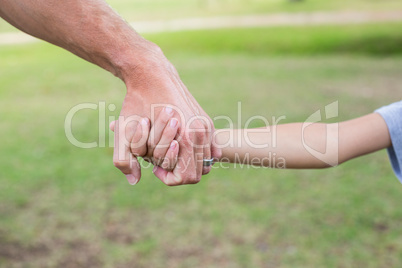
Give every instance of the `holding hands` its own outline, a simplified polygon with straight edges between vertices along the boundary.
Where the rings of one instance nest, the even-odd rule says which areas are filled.
[[[183,175],[196,171],[194,170],[187,170],[190,166],[194,166],[191,158],[183,159],[179,159],[179,143],[176,139],[181,140],[180,131],[181,126],[177,118],[174,117],[174,111],[171,107],[167,106],[160,112],[153,125],[147,117],[142,118],[136,117],[137,121],[134,131],[125,131],[132,133],[132,138],[129,143],[130,154],[129,156],[128,167],[121,170],[126,176],[130,184],[135,184],[139,181],[141,174],[140,167],[137,158],[141,157],[145,160],[155,165],[153,172],[163,183],[170,186],[184,184],[197,183],[200,179],[192,180],[186,179]],[[194,159],[202,164],[195,163],[196,168],[201,166],[204,175],[210,171],[210,167],[205,167],[202,165],[203,161],[202,155],[198,156],[196,155]],[[111,122],[110,128],[115,131],[118,121]],[[205,145],[200,145],[201,149],[206,146],[209,147],[209,144]],[[127,164],[125,161],[123,164]]]
[[[136,54],[132,62],[138,63],[132,68],[126,68],[121,76],[127,87],[127,93],[125,97],[119,119],[116,124],[115,131],[115,141],[113,161],[115,166],[125,174],[130,183],[136,184],[141,176],[141,169],[136,156],[144,156],[156,164],[165,165],[173,170],[161,173],[157,168],[154,173],[168,186],[199,183],[201,176],[210,172],[210,167],[203,168],[203,159],[218,158],[221,154],[220,150],[212,145],[212,136],[214,129],[212,121],[193,97],[181,80],[175,68],[166,58],[160,48],[145,40],[146,46],[141,54]],[[163,133],[169,120],[174,129],[177,133],[175,138],[180,146],[176,167],[172,169],[171,164],[163,163],[162,158],[167,151],[165,146],[169,146],[173,139],[170,133]],[[146,126],[144,121],[141,125],[142,118],[148,118],[148,127],[152,127],[149,133],[149,139],[145,135],[135,134],[139,131],[147,132],[141,128]],[[143,147],[132,149],[132,144],[139,144]],[[140,135],[143,140],[139,141],[134,139],[136,135]]]

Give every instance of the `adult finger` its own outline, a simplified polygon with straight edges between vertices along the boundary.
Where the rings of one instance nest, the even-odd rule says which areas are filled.
[[[154,175],[164,183],[165,185],[170,186],[175,186],[183,184],[183,183],[182,179],[174,174],[173,172],[169,171],[166,170],[161,167],[157,166],[155,166],[153,170]]]
[[[147,152],[147,142],[149,134],[150,128],[149,118],[142,118],[136,129],[130,144],[131,149],[131,153],[136,157],[140,156],[142,157],[146,156]]]
[[[143,118],[141,121],[140,125],[136,128],[135,133],[132,140],[130,145],[131,147],[131,151],[134,156],[140,156],[142,157],[146,155],[147,151],[147,140],[149,135],[150,127],[150,123],[148,118]],[[116,122],[117,121],[112,121],[109,126],[109,127],[114,133]]]
[[[115,128],[115,137],[113,158],[113,162],[116,168],[118,168],[126,177],[129,183],[133,185],[137,183],[141,176],[141,169],[139,164],[137,158],[132,155],[130,148],[130,142],[135,132],[136,124],[135,120],[130,121],[126,121],[122,116],[116,123]]]
[[[199,145],[195,148],[194,153],[194,158],[196,166],[196,177],[198,181],[197,182],[201,180],[201,176],[203,175],[203,159],[207,157],[204,156],[204,153],[205,149],[203,145],[203,141],[202,136],[199,136],[198,139],[198,143]]]
[[[206,126],[206,139],[204,140],[203,147],[203,160],[206,159],[210,160],[213,156],[212,157],[211,146],[212,140],[213,126],[211,121],[207,118],[203,118],[205,122]],[[203,164],[202,171],[202,175],[206,175],[207,174],[211,171],[212,167],[210,166],[204,166]]]
[[[198,183],[201,179],[202,173],[202,167],[203,149],[202,145],[204,134],[201,127],[197,121],[193,121],[195,122],[192,129],[185,130],[181,137],[179,144],[180,145],[179,156],[177,163],[171,175],[167,174],[165,178],[165,184],[169,185],[194,184]]]
[[[186,165],[181,166],[181,171],[185,173],[183,177],[185,181],[184,184],[191,184],[198,183],[201,179],[203,172],[204,146],[204,142],[207,138],[206,134],[206,128],[201,117],[198,116],[191,124],[191,129],[188,129],[187,138],[188,136],[188,141],[191,145],[191,162]]]

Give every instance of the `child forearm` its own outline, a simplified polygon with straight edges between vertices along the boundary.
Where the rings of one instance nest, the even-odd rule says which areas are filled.
[[[256,129],[245,129],[230,131],[225,130],[217,133],[216,138],[216,142],[222,146],[222,157],[220,161],[225,161],[233,163],[241,163],[260,166],[267,166],[275,168],[319,168],[328,166],[323,162],[316,158],[307,151],[305,145],[316,150],[325,150],[325,124],[314,124],[305,129],[304,138],[303,135],[303,123],[293,123]],[[332,156],[327,155],[327,159],[331,158]]]
[[[377,114],[371,114],[366,116],[337,124],[326,124],[316,123],[312,124],[296,123],[273,126],[256,129],[232,130],[225,129],[217,131],[215,138],[216,144],[221,146],[223,155],[220,161],[225,161],[235,163],[240,163],[277,168],[323,168],[336,165],[352,158],[388,147],[391,145],[390,139],[387,127],[381,116]]]

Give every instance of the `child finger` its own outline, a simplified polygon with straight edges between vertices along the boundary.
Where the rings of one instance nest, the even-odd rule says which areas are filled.
[[[175,140],[174,139],[171,143],[169,148],[161,165],[162,168],[168,171],[172,171],[175,167],[177,163],[179,150],[179,143]]]
[[[148,142],[148,156],[152,158],[154,150],[157,145],[158,145],[160,140],[163,135],[163,132],[169,121],[172,117],[173,117],[174,113],[173,109],[170,107],[165,107],[159,114],[157,118],[153,124],[149,137]]]
[[[163,132],[159,142],[155,148],[153,153],[153,157],[155,162],[161,164],[166,154],[169,149],[172,142],[177,134],[178,129],[179,125],[178,121],[176,118],[172,118],[168,123]]]

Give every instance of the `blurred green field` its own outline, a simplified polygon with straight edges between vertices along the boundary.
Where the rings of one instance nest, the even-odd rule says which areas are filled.
[[[258,56],[263,55],[315,55],[339,53],[346,54],[379,56],[402,55],[402,34],[395,29],[402,27],[402,23],[375,24],[370,23],[363,25],[325,26],[276,27],[278,28],[267,29],[262,27],[239,29],[233,30],[223,29],[211,31],[207,30],[171,33],[161,33],[157,35],[150,35],[153,41],[162,45],[163,50],[167,53],[178,51],[192,53],[220,54],[225,53],[245,53]]]
[[[177,18],[192,17],[231,15],[264,13],[283,12],[306,12],[327,10],[372,10],[377,11],[402,9],[402,3],[397,0],[378,1],[372,0],[343,0],[333,1],[311,0],[294,1],[288,0],[106,0],[114,8],[124,17],[130,20],[171,19]]]
[[[325,170],[279,170],[231,167],[215,169],[197,185],[168,188],[151,175],[151,168],[144,169],[142,181],[136,186],[130,186],[112,163],[112,148],[80,149],[70,145],[64,133],[64,117],[72,107],[82,102],[114,104],[119,108],[106,116],[118,115],[124,93],[124,85],[114,77],[60,49],[41,43],[36,45],[0,47],[0,140],[0,267],[402,267],[402,233],[401,186],[393,174],[385,151],[351,161],[336,168]],[[183,80],[199,102],[211,116],[226,115],[237,119],[237,105],[241,100],[243,124],[252,115],[286,116],[286,122],[303,121],[315,111],[334,101],[339,100],[339,120],[344,120],[372,112],[375,108],[402,99],[401,23],[362,26],[249,29],[187,32],[146,36],[161,46],[177,68]],[[74,116],[74,134],[83,141],[98,140],[97,111],[86,110]],[[216,127],[226,127],[220,120]],[[386,46],[380,41],[389,40]]]

